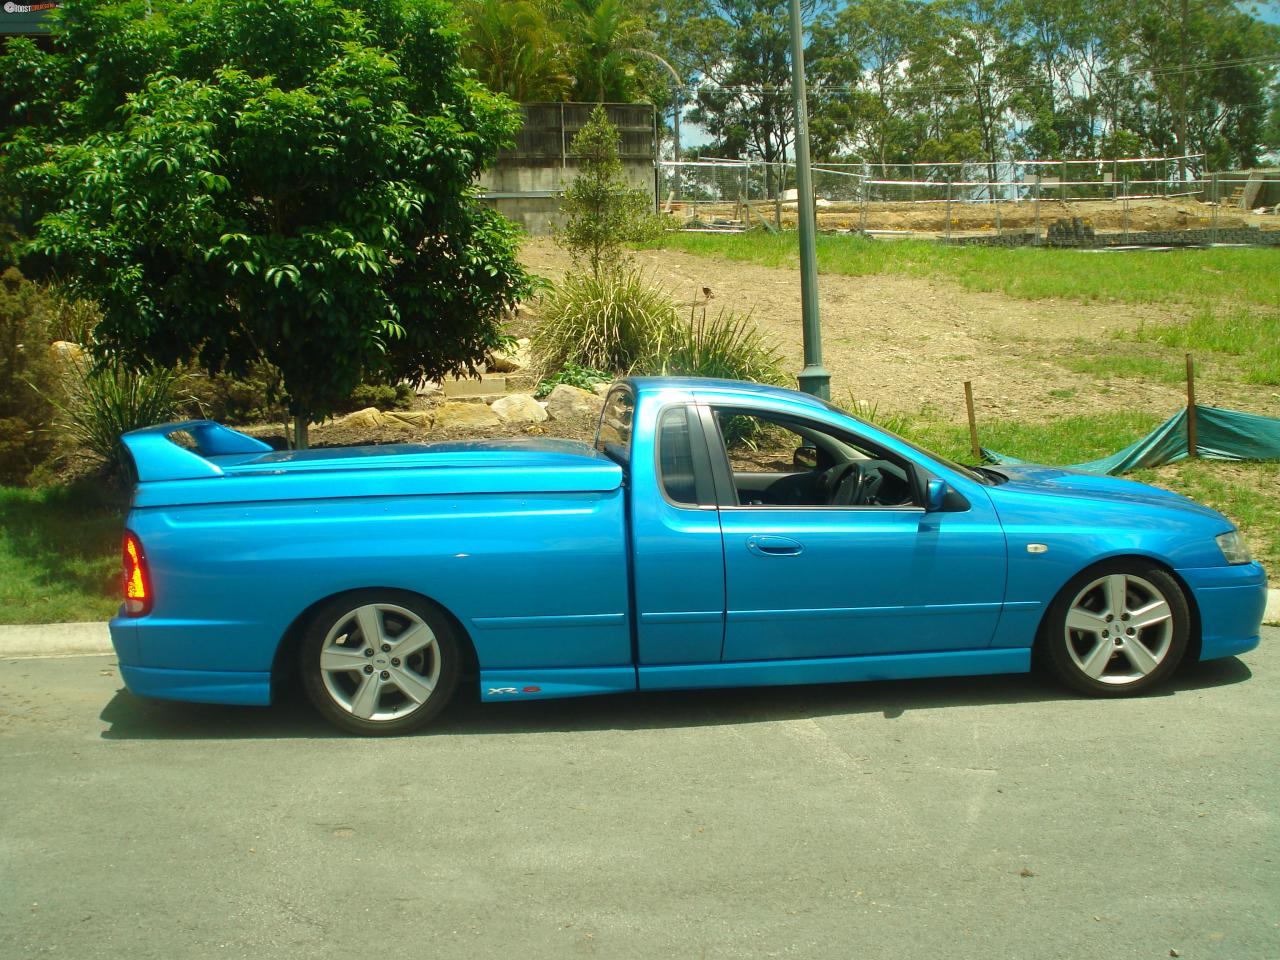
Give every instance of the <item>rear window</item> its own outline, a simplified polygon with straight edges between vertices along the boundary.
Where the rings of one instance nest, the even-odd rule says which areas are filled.
[[[626,388],[616,388],[608,396],[604,405],[596,434],[595,447],[623,465],[629,464],[630,449],[634,416],[634,398]]]

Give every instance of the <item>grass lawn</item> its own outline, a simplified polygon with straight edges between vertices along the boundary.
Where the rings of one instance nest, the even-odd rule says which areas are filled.
[[[1231,302],[1274,311],[1280,302],[1280,249],[1214,249],[1161,252],[1097,253],[1066,249],[1028,248],[1012,249],[948,246],[927,240],[877,241],[850,235],[824,234],[817,238],[819,272],[855,276],[895,274],[952,278],[970,290],[997,291],[1019,299],[1056,298],[1129,302]],[[734,234],[665,233],[656,244],[699,255],[777,266],[798,267],[798,243],[795,232],[774,235],[754,231]]]
[[[105,493],[96,487],[52,487],[33,489],[0,487],[0,624],[104,620],[113,615],[120,602],[120,540],[128,497],[122,492]]]

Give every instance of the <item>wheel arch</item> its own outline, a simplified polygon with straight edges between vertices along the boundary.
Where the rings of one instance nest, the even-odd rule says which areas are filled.
[[[440,602],[421,592],[395,587],[373,585],[349,588],[318,598],[296,616],[285,630],[277,647],[271,668],[271,698],[274,703],[284,692],[298,689],[297,651],[306,630],[321,606],[339,597],[372,591],[394,596],[409,596],[428,603],[450,622],[460,642],[462,661],[460,665],[460,678],[477,676],[479,672],[479,661],[472,637],[458,617]]]
[[[1074,572],[1061,583],[1043,609],[1033,642],[1033,654],[1039,656],[1042,652],[1045,639],[1046,624],[1055,604],[1075,579],[1088,571],[1105,563],[1126,560],[1139,560],[1158,567],[1172,578],[1182,592],[1187,604],[1190,617],[1186,650],[1183,659],[1184,664],[1199,661],[1201,651],[1201,615],[1195,595],[1183,577],[1163,558],[1148,553],[1124,552],[1093,559],[1085,566]]]

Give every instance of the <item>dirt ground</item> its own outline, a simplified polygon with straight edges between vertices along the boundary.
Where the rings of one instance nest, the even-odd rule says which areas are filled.
[[[892,276],[851,277],[824,275],[819,278],[825,365],[832,374],[832,398],[841,403],[854,399],[887,410],[914,412],[927,405],[956,420],[963,416],[963,381],[972,380],[979,414],[1034,420],[1123,408],[1138,409],[1164,416],[1185,403],[1182,385],[1075,373],[1054,361],[1056,357],[1080,353],[1082,339],[1102,352],[1147,350],[1148,346],[1115,340],[1112,332],[1185,316],[1169,305],[1082,303],[1058,300],[1020,301],[998,293],[971,292],[950,281]],[[797,271],[700,257],[672,250],[637,251],[635,261],[657,281],[683,299],[706,286],[714,290],[713,304],[748,313],[782,351],[792,371],[802,368],[800,293]],[[1280,395],[1271,388],[1246,387],[1205,377],[1199,385],[1199,402],[1239,407],[1263,414],[1280,414]],[[538,274],[558,281],[569,265],[566,254],[545,238],[530,239],[521,251],[524,264]]]
[[[1099,232],[1196,229],[1216,227],[1223,229],[1253,226],[1266,230],[1280,230],[1280,214],[1257,214],[1237,208],[1207,204],[1191,198],[1172,199],[1133,200],[1126,204],[1114,201],[1063,201],[1055,199],[996,203],[948,203],[942,202],[868,203],[866,211],[866,227],[870,230],[922,232],[931,236],[945,232],[949,213],[953,235],[971,235],[1032,228],[1039,224],[1043,232],[1054,220],[1078,218]],[[861,229],[863,208],[857,203],[820,203],[817,213],[820,228],[830,230]],[[672,211],[674,216],[688,218],[696,212],[700,218],[742,219],[747,215],[740,206],[728,203],[689,205]],[[794,227],[796,220],[795,204],[781,206],[782,225]],[[775,217],[773,202],[753,203],[754,209],[772,222]]]

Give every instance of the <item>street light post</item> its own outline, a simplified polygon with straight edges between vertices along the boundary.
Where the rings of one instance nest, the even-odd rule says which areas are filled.
[[[800,389],[822,399],[830,399],[830,374],[822,365],[822,353],[816,257],[816,225],[815,202],[810,162],[806,88],[803,52],[803,33],[800,0],[790,0],[790,33],[793,95],[795,107],[795,155],[797,170],[797,201],[799,232],[804,360],[805,366],[798,377]]]

